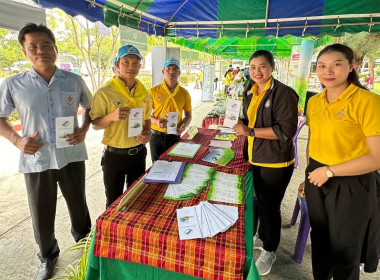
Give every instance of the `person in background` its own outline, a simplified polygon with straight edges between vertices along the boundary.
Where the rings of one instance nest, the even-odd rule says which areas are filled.
[[[200,68],[199,73],[199,78],[200,88],[202,91],[203,87],[203,72]]]
[[[253,185],[255,190],[259,220],[259,229],[254,238],[254,249],[263,250],[256,262],[257,269],[260,275],[268,275],[276,258],[276,251],[279,245],[281,232],[281,203],[294,169],[295,153],[292,139],[296,133],[298,120],[297,112],[298,96],[294,90],[274,79],[272,75],[275,65],[273,55],[265,50],[258,50],[251,55],[249,62],[251,82],[243,93],[243,111],[245,118],[233,127],[237,136],[246,136],[246,142],[244,150],[249,161],[252,165],[253,177]],[[251,94],[247,95],[249,88]]]
[[[220,80],[216,77],[214,77],[214,90],[217,90],[218,88],[218,80]]]
[[[373,78],[369,75],[367,75],[365,79],[366,86],[368,90],[372,90],[374,89]]]
[[[232,71],[234,70],[228,69],[226,73],[225,74],[225,83],[224,81],[225,87],[225,94],[228,94],[229,90],[228,92],[229,87],[233,82],[233,78]]]
[[[233,78],[235,79],[235,76],[239,73],[240,69],[239,67],[236,67],[235,70],[232,71]]]
[[[190,123],[192,118],[191,97],[187,90],[179,85],[178,80],[181,72],[180,69],[180,64],[178,60],[174,58],[169,58],[165,60],[162,72],[164,79],[161,84],[149,89],[153,110],[151,118],[152,128],[152,137],[150,141],[150,146],[152,162],[156,161],[166,150],[179,141],[181,134]],[[167,130],[168,116],[169,112],[178,112],[177,129],[177,134],[167,134]],[[182,114],[184,111],[184,118],[182,118]]]
[[[91,229],[91,222],[85,195],[85,162],[87,155],[84,140],[90,124],[89,112],[92,102],[92,96],[81,76],[57,68],[55,64],[58,51],[52,31],[42,24],[38,25],[30,23],[26,25],[20,30],[18,38],[24,54],[33,65],[29,71],[6,78],[0,87],[0,134],[14,144],[21,152],[19,170],[24,176],[35,240],[39,247],[38,256],[41,262],[35,279],[44,280],[51,278],[60,251],[55,234],[55,218],[57,199],[57,182],[67,205],[72,225],[71,232],[76,242],[85,237]],[[56,122],[61,117],[72,117],[74,132],[66,137],[67,146],[58,148],[56,141],[58,128]],[[19,112],[23,129],[21,136],[16,132],[8,119],[15,108]],[[82,126],[78,125],[77,112],[80,105],[84,108]],[[67,120],[64,124],[68,125],[71,121]]]
[[[115,65],[119,70],[119,76],[113,77],[109,83],[99,89],[94,96],[94,103],[90,113],[94,130],[105,129],[102,143],[106,146],[101,160],[106,197],[106,207],[108,208],[123,192],[125,183],[127,188],[145,172],[147,151],[145,144],[148,143],[151,137],[150,125],[151,103],[148,92],[145,87],[136,77],[139,73],[142,57],[138,49],[131,45],[125,45],[118,50],[117,59]],[[128,125],[131,108],[143,108],[143,126],[141,134],[133,137],[128,137]]]
[[[299,191],[304,189],[308,206],[311,228],[312,262],[314,279],[321,279],[348,280],[359,279],[359,265],[365,239],[369,226],[376,223],[380,216],[374,219],[370,216],[378,211],[376,200],[377,195],[375,177],[377,171],[380,167],[380,115],[378,109],[380,105],[380,96],[367,90],[360,84],[358,76],[353,67],[354,53],[349,47],[341,44],[333,44],[323,49],[317,56],[317,75],[324,88],[322,92],[309,99],[307,110],[307,118],[306,123],[309,127],[309,136],[307,150],[308,165],[305,172],[305,183],[301,184]],[[378,242],[379,236],[378,225],[376,234],[368,248],[378,250],[379,246],[374,241]],[[375,265],[372,270],[376,271],[379,255],[377,250]]]

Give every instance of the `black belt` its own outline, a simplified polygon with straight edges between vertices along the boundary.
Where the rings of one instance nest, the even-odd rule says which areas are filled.
[[[151,128],[152,134],[164,136],[169,135],[167,133],[159,131],[152,129]]]
[[[170,137],[176,138],[180,139],[180,136],[175,134],[168,134],[164,132],[156,131],[158,130],[151,129],[152,134],[161,136]]]
[[[126,155],[134,155],[140,152],[145,146],[142,144],[139,145],[134,147],[128,148],[117,148],[109,146],[106,147],[106,150],[113,153],[117,154]]]

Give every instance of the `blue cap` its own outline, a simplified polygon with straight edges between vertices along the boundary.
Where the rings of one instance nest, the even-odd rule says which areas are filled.
[[[173,57],[169,58],[167,58],[164,63],[164,68],[168,66],[173,65],[178,66],[176,67],[180,68],[180,62],[176,59]]]
[[[112,67],[119,71],[121,71],[119,69],[115,64],[116,60],[117,62],[118,60],[116,56],[112,61]]]
[[[119,48],[117,56],[117,60],[118,60],[123,57],[129,55],[135,55],[139,57],[142,61],[143,58],[140,53],[138,49],[132,45],[126,45]]]

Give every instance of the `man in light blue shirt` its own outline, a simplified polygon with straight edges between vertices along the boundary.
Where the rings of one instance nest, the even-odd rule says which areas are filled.
[[[24,55],[32,62],[32,69],[23,73],[7,78],[0,86],[0,135],[12,142],[21,151],[19,171],[24,174],[35,239],[40,249],[38,255],[42,263],[38,271],[36,279],[48,279],[52,276],[56,260],[59,254],[59,248],[54,232],[57,192],[57,182],[67,203],[72,225],[71,231],[75,240],[78,241],[86,236],[91,227],[91,223],[85,196],[85,162],[87,155],[84,140],[90,124],[89,112],[92,104],[92,96],[82,78],[75,74],[58,69],[55,65],[57,54],[54,35],[45,25],[28,24],[19,32],[19,41],[23,48]],[[56,119],[60,117],[73,117],[74,133],[66,137],[67,147],[58,148],[56,141]],[[21,137],[7,119],[14,109],[17,109],[22,122],[23,129]],[[77,113],[80,104],[84,109],[82,126],[78,126]]]

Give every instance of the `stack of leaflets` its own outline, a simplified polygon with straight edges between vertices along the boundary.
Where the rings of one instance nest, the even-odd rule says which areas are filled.
[[[164,194],[164,198],[170,200],[187,200],[201,193],[207,186],[210,180],[215,169],[211,167],[200,165],[198,164],[188,163],[185,168],[182,178],[182,182],[178,184],[170,184],[167,189],[166,193]]]
[[[230,174],[222,172],[215,172],[212,180],[210,184],[210,188],[208,194],[207,199],[210,200],[229,203],[238,204],[242,204],[243,202],[244,193],[242,189],[242,182],[243,178],[239,175]]]
[[[183,240],[201,238],[212,237],[221,232],[224,232],[230,228],[238,219],[238,207],[225,205],[213,204],[204,201],[195,206],[177,209],[177,217],[180,240]]]

